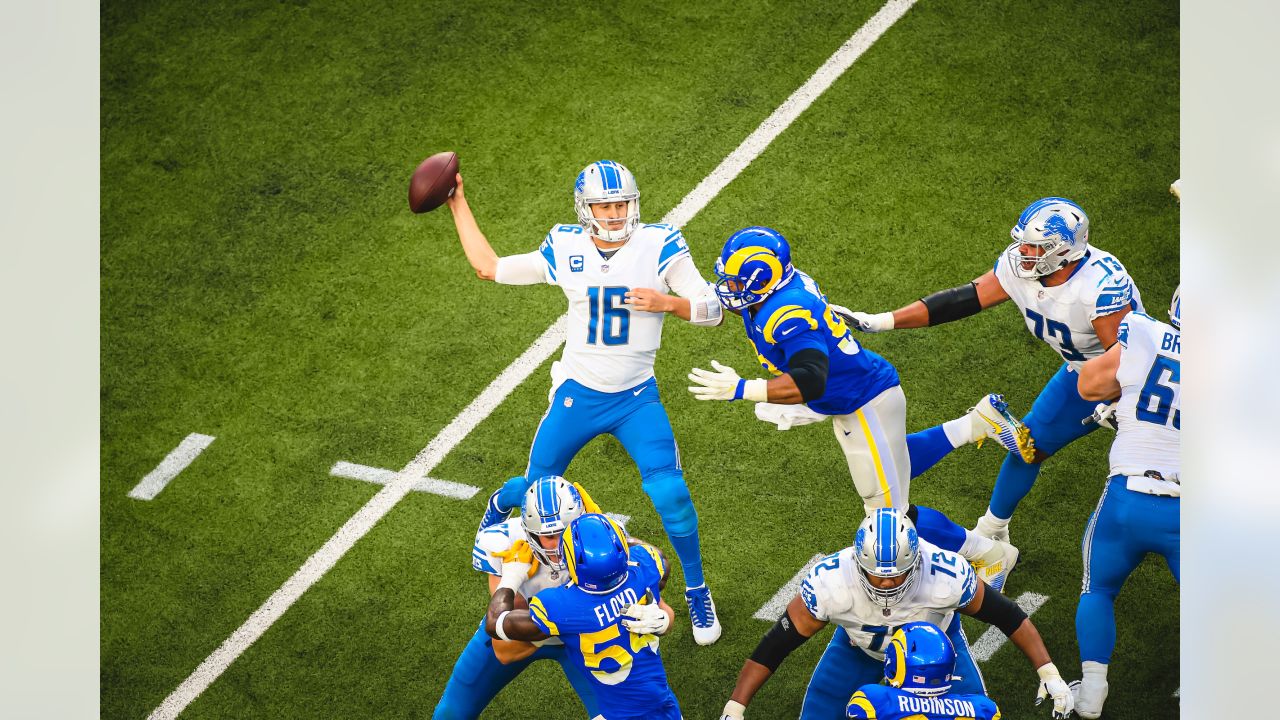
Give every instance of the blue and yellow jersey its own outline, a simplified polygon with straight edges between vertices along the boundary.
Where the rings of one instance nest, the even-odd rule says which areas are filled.
[[[569,657],[584,668],[597,694],[600,713],[607,718],[647,717],[648,708],[675,703],[658,651],[659,640],[656,636],[631,634],[620,622],[623,609],[647,597],[649,602],[659,602],[659,584],[666,568],[660,552],[646,545],[631,546],[628,577],[617,589],[604,594],[592,594],[575,585],[547,589],[537,594],[529,602],[532,619],[546,634],[562,638]]]
[[[828,415],[842,415],[852,413],[884,391],[899,384],[897,372],[887,360],[860,345],[845,322],[830,309],[825,296],[809,276],[797,270],[790,279],[774,292],[756,309],[742,313],[747,336],[755,347],[760,364],[774,376],[789,372],[788,359],[801,349],[817,349],[829,357],[829,370],[824,395],[806,404],[816,412]]]
[[[997,706],[992,700],[980,695],[947,693],[936,697],[918,696],[906,691],[886,685],[866,685],[853,695],[847,707],[847,717],[865,720],[1000,720],[1001,714]]]

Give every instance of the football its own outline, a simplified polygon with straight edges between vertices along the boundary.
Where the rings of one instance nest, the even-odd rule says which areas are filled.
[[[458,158],[455,152],[446,151],[432,155],[421,162],[412,175],[409,188],[409,206],[414,213],[423,213],[431,211],[443,204],[452,193],[455,187],[455,177],[458,171]]]

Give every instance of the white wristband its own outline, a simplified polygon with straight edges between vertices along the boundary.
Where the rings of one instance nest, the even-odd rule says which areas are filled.
[[[1054,664],[1051,662],[1037,668],[1037,672],[1041,680],[1046,682],[1052,679],[1056,679],[1061,680],[1061,676],[1058,670]]]
[[[873,316],[880,326],[881,331],[893,330],[895,327],[894,315],[892,311],[888,312],[879,313]]]
[[[506,634],[503,626],[505,618],[511,611],[509,610],[504,610],[498,617],[495,624],[495,630],[498,637],[505,641],[509,641],[510,639]]]
[[[767,402],[768,398],[767,387],[767,379],[758,378],[745,381],[743,388],[743,399],[755,402]]]
[[[721,715],[731,718],[743,718],[746,706],[733,700],[729,700],[724,707]]]
[[[505,588],[517,592],[527,577],[528,573],[528,566],[526,565],[524,570],[519,572],[508,572],[508,567],[503,568],[504,571],[501,577],[498,589]]]

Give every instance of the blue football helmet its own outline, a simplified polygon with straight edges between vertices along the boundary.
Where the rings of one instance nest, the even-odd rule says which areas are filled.
[[[591,513],[585,514],[571,522],[561,538],[560,554],[564,557],[571,581],[586,592],[594,594],[602,594],[612,591],[625,581],[628,575],[629,552],[626,533],[621,526],[603,514]]]
[[[762,301],[793,276],[790,246],[781,233],[768,227],[752,226],[735,232],[727,240],[715,266],[717,278],[716,292],[722,305],[730,310],[738,310]]]
[[[538,536],[561,538],[563,532],[570,523],[584,513],[584,502],[578,490],[561,476],[545,476],[532,483],[526,492],[521,513],[521,522],[531,549],[541,562],[555,566],[562,566],[563,556],[558,550],[548,551],[539,541]]]
[[[590,164],[578,174],[574,187],[575,208],[579,222],[590,234],[607,242],[618,242],[628,240],[640,223],[639,189],[633,174],[625,166],[610,160],[602,160]],[[591,204],[626,201],[628,208],[623,227],[617,230],[610,230],[593,216]]]
[[[921,696],[938,696],[950,690],[957,654],[949,638],[934,624],[922,621],[915,621],[900,626],[892,635],[889,647],[885,651],[884,675],[890,685]]]
[[[872,600],[886,609],[891,608],[907,595],[918,579],[917,570],[921,563],[918,534],[911,520],[895,508],[879,508],[861,522],[855,534],[854,556],[859,568],[858,576],[862,586]],[[893,587],[881,588],[871,583],[869,576],[880,578],[906,577]]]
[[[1005,251],[1014,275],[1026,279],[1036,279],[1047,275],[1084,256],[1088,248],[1089,219],[1080,206],[1068,199],[1059,197],[1048,197],[1037,200],[1026,207],[1010,232],[1014,242]],[[1040,255],[1022,254],[1019,248],[1023,245],[1041,248]]]
[[[1175,290],[1172,299],[1169,314],[1170,323],[1176,328],[1180,329],[1180,284]]]

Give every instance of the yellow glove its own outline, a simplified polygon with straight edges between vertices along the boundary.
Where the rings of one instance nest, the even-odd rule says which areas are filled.
[[[524,540],[518,540],[507,550],[493,554],[494,556],[502,560],[504,564],[529,565],[527,576],[531,578],[536,573],[538,566],[538,560],[534,555],[531,546]]]
[[[603,512],[580,483],[574,481],[573,485],[579,492],[582,498],[584,509],[586,513],[596,513],[598,514]]]

